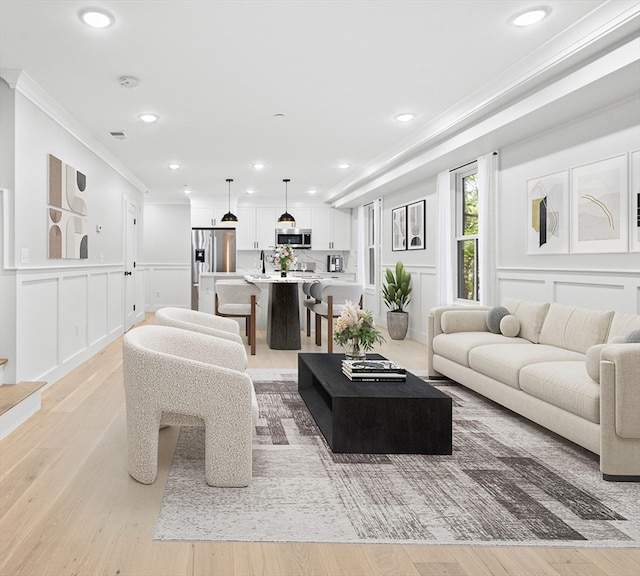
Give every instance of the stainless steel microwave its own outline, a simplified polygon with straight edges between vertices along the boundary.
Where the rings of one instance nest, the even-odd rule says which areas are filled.
[[[285,229],[276,229],[275,234],[275,241],[276,245],[281,244],[287,244],[294,248],[301,249],[311,249],[312,245],[311,238],[311,229],[306,229],[289,228]]]

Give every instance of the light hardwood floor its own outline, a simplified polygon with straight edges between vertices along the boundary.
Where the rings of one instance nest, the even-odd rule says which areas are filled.
[[[44,392],[42,410],[0,443],[0,576],[93,575],[148,576],[332,575],[378,576],[485,575],[636,575],[640,573],[640,551],[636,549],[608,549],[462,546],[289,544],[251,543],[167,542],[151,540],[179,430],[172,428],[164,431],[159,450],[159,475],[154,485],[140,485],[127,475],[125,409],[122,379],[121,343],[119,339]],[[426,347],[410,340],[384,344],[379,352],[413,370],[426,370]],[[265,333],[258,333],[258,354],[249,360],[252,368],[296,368],[296,352],[269,351],[264,341]],[[316,346],[303,335],[303,350],[316,351]]]

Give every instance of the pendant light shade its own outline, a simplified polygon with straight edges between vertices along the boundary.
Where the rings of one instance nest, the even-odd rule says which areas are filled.
[[[221,222],[238,222],[238,218],[230,211],[230,198],[231,182],[233,182],[233,179],[225,179],[228,184],[228,212],[222,216]]]
[[[288,184],[290,181],[290,179],[282,179],[285,184],[285,211],[278,219],[278,226],[281,228],[295,228],[296,223],[294,217],[288,213]]]

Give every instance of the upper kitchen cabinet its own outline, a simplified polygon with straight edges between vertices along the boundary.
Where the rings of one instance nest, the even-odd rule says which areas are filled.
[[[351,214],[350,210],[346,210],[327,208],[312,208],[312,250],[332,250],[349,251],[351,248]]]
[[[209,227],[233,227],[233,223],[222,223],[221,220],[224,214],[228,213],[228,206],[195,205],[191,204],[191,224],[192,228]]]
[[[238,221],[236,225],[236,244],[237,250],[253,250],[257,249],[264,250],[274,246],[275,242],[276,216],[276,209],[267,207],[254,208],[242,207],[237,210]]]
[[[291,212],[295,219],[296,223],[295,228],[300,229],[312,229],[312,209],[308,207],[295,207]]]

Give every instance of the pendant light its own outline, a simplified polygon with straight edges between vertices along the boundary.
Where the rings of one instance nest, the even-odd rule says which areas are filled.
[[[233,182],[233,179],[225,179],[228,184],[228,212],[222,216],[221,222],[238,222],[238,218],[230,211],[230,198],[231,182]]]
[[[287,186],[291,179],[282,179],[285,184],[285,211],[278,219],[278,226],[281,228],[295,228],[296,223],[294,217],[287,212],[288,204],[288,190]]]

